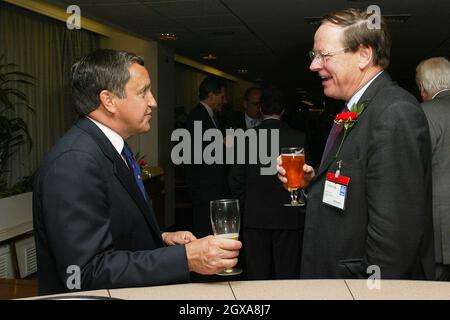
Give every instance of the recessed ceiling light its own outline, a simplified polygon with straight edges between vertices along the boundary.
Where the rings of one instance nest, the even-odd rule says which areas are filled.
[[[206,53],[201,57],[205,60],[216,60],[217,58],[214,54],[210,53]]]
[[[172,41],[177,40],[177,35],[174,33],[162,33],[159,35],[159,39],[165,41]]]
[[[248,74],[248,69],[246,68],[241,68],[237,70],[237,73],[240,74]]]

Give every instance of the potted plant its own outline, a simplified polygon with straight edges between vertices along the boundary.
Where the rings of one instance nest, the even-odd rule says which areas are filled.
[[[7,171],[7,163],[13,154],[19,150],[20,146],[27,144],[30,151],[33,143],[32,142],[27,125],[23,119],[14,115],[16,108],[20,107],[24,107],[31,111],[34,111],[29,104],[27,96],[19,87],[21,85],[33,85],[34,78],[30,75],[16,70],[17,65],[10,63],[3,63],[4,57],[3,54],[0,58],[0,198],[24,192],[30,187],[31,181],[31,176],[25,177],[12,187],[8,187],[5,175]]]
[[[4,62],[4,56],[0,54],[0,234],[2,229],[9,229],[25,223],[30,226],[31,216],[31,192],[25,193],[31,190],[33,177],[31,175],[23,178],[18,182],[11,186],[8,185],[6,177],[7,170],[7,164],[13,154],[18,151],[21,146],[28,145],[28,150],[31,150],[32,142],[27,125],[23,119],[15,115],[17,108],[24,107],[31,111],[34,111],[29,104],[27,96],[21,87],[26,86],[33,85],[34,77],[24,72],[17,71],[17,65]]]

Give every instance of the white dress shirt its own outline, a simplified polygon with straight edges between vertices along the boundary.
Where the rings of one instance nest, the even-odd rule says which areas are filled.
[[[128,167],[128,165],[123,155],[122,156],[122,152],[124,145],[124,141],[122,137],[117,133],[108,127],[101,123],[87,116],[86,117],[86,118],[93,122],[105,135],[112,144],[125,163]]]
[[[249,128],[253,128],[257,126],[261,123],[261,121],[260,119],[256,119],[252,118],[245,113],[245,117],[246,127]]]
[[[370,85],[383,71],[381,71],[373,77],[369,82],[354,94],[351,98],[346,104],[347,107],[350,111],[350,109],[354,103],[358,103],[360,99],[364,93]]]

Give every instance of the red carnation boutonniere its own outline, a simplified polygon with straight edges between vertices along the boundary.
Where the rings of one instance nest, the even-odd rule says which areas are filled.
[[[359,115],[362,113],[367,103],[367,101],[362,101],[364,102],[355,103],[351,106],[350,111],[346,112],[342,112],[336,115],[334,121],[336,125],[340,125],[344,127],[344,134],[337,152],[335,157],[337,157],[339,153],[347,134],[349,129],[355,125],[358,120]]]
[[[137,162],[140,168],[141,173],[144,179],[145,178],[150,178],[151,176],[151,170],[149,164],[143,159],[145,156],[140,157],[139,153],[137,153],[136,156]]]

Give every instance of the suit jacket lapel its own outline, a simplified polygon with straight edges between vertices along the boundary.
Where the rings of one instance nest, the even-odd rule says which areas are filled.
[[[202,130],[204,131],[211,128],[216,128],[216,126],[213,121],[206,108],[203,104],[200,103],[197,105],[201,108],[202,112]],[[219,125],[218,123],[217,125]]]
[[[91,135],[107,158],[113,163],[114,173],[115,175],[136,203],[148,224],[157,234],[161,240],[161,233],[153,211],[149,204],[145,200],[130,171],[121,157],[108,139],[96,125],[86,118],[81,118],[76,125]]]
[[[392,81],[389,75],[386,71],[383,71],[369,86],[363,94],[358,102],[368,101],[363,111],[358,117],[358,122],[354,125],[357,126],[359,121],[363,121],[366,113],[365,111],[370,107],[371,102],[380,89],[385,86],[392,82]],[[335,143],[328,154],[327,158],[324,162],[322,166],[318,170],[317,177],[326,172],[333,162],[338,160],[335,157],[338,148],[343,138],[344,131],[343,129],[337,138]],[[346,140],[350,135],[352,131],[353,127],[348,129]],[[317,182],[317,179],[313,180]]]
[[[380,89],[386,86],[387,85],[392,83],[391,77],[389,75],[386,71],[383,71],[370,85],[363,94],[358,102],[368,101],[368,103],[365,108],[364,111],[368,109],[370,105],[371,102]],[[364,112],[360,115],[360,119],[364,114]]]
[[[114,172],[116,176],[137,204],[140,210],[147,222],[153,229],[160,238],[161,232],[159,226],[152,208],[147,202],[144,198],[131,173],[129,169],[125,164],[120,156],[116,152],[114,164]]]

